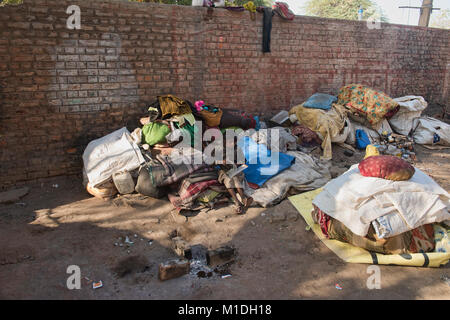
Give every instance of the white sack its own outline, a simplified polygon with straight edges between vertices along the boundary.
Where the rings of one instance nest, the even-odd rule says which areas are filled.
[[[417,168],[412,178],[406,181],[395,181],[379,178],[365,177],[360,174],[358,164],[354,164],[347,172],[326,184],[323,190],[313,201],[316,206],[330,216],[340,221],[354,233],[360,236],[366,236],[371,223],[378,218],[390,214],[395,214],[399,216],[398,221],[402,220],[401,228],[394,229],[393,225],[390,236],[405,232],[426,224],[445,221],[450,219],[450,195],[433,180]]]
[[[413,133],[412,135],[415,143],[429,145],[437,145],[450,146],[450,125],[438,120],[431,117],[422,117],[414,119],[413,124]],[[436,133],[439,138],[439,142],[433,143],[435,135]]]
[[[95,187],[110,179],[113,173],[124,170],[131,171],[139,167],[144,160],[139,148],[133,141],[128,130],[124,127],[109,134],[101,138],[91,141],[86,148],[83,155],[84,168],[91,185]]]
[[[392,128],[396,133],[404,135],[408,135],[412,129],[413,123],[413,119],[419,117],[423,111],[428,105],[424,98],[420,96],[406,96],[393,99],[399,104],[400,108],[399,110],[392,118],[388,120]]]

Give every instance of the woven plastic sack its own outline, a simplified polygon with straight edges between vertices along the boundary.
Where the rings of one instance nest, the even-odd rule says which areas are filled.
[[[394,100],[399,104],[400,108],[398,112],[394,116],[388,120],[392,128],[396,133],[404,135],[408,135],[413,127],[413,120],[421,115],[422,112],[428,105],[424,98],[420,96],[404,96],[406,97],[395,98]]]
[[[394,156],[384,155],[377,156],[372,156],[365,159],[359,163],[358,167],[361,174],[366,177],[373,177],[396,181],[402,181],[409,180],[413,176],[415,171],[414,167],[407,162],[400,158]]]
[[[429,117],[422,117],[414,120],[413,123],[413,133],[412,135],[415,143],[427,145],[435,145],[450,146],[450,125],[436,119]]]
[[[124,127],[109,134],[101,138],[91,141],[86,148],[83,154],[84,169],[92,187],[96,187],[101,184],[111,179],[113,173],[125,170],[130,171],[139,168],[140,164],[145,161],[138,147],[132,139],[128,130]]]

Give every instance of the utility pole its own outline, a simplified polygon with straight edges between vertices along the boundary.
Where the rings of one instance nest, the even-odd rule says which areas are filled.
[[[430,19],[431,14],[433,10],[440,10],[440,8],[433,8],[433,0],[422,0],[422,5],[421,7],[401,6],[398,8],[406,8],[421,9],[420,13],[419,24],[417,25],[421,26],[428,27]]]
[[[428,27],[432,10],[433,4],[433,0],[423,0],[422,7],[420,14],[419,22],[419,26],[423,26]]]

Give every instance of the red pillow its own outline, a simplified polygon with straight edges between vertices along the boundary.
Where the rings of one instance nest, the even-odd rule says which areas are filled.
[[[413,176],[415,171],[414,167],[404,160],[400,158],[394,156],[386,155],[380,155],[376,156],[372,156],[365,159],[359,163],[358,167],[362,175],[368,177],[374,177],[397,181],[401,181],[408,180]]]

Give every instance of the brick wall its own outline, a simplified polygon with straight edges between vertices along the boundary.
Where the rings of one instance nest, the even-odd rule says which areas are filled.
[[[262,114],[288,108],[318,91],[335,94],[342,85],[354,82],[364,83],[394,96],[410,94],[425,96],[428,101],[447,103],[450,74],[449,45],[449,31],[444,30],[383,24],[380,29],[368,29],[365,23],[298,16],[294,21],[286,21],[275,15],[273,21],[271,53],[262,53],[262,14],[257,13],[255,22],[251,20],[248,12],[236,13],[217,8],[211,13],[205,8],[135,3],[123,1],[74,1],[26,0],[22,6],[0,7],[0,189],[31,180],[67,174],[79,174],[82,167],[81,154],[89,141],[126,125],[131,130],[137,126],[137,119],[157,95],[171,93],[193,101],[201,99],[221,107],[240,109]],[[66,28],[67,7],[74,4],[81,8],[81,30],[70,30]]]

